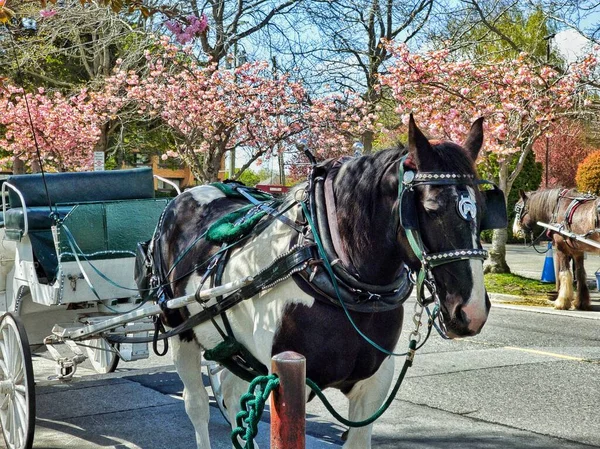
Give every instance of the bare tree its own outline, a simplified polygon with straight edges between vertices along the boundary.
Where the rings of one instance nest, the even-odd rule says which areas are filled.
[[[383,97],[379,88],[379,74],[385,71],[385,61],[390,57],[381,40],[398,40],[406,42],[413,40],[426,24],[433,10],[434,0],[405,1],[391,0],[314,0],[302,3],[292,14],[277,22],[279,35],[270,37],[271,49],[279,55],[281,65],[300,67],[305,82],[316,92],[348,90],[360,93],[368,104],[369,113],[373,113]],[[373,132],[366,132],[362,137],[365,152],[372,152]]]
[[[13,77],[18,68],[30,84],[57,88],[68,91],[79,88],[83,85],[94,86],[102,83],[105,78],[110,75],[117,59],[121,59],[126,67],[138,67],[144,63],[144,50],[150,46],[151,36],[136,23],[135,17],[115,14],[93,2],[83,5],[77,0],[62,0],[48,10],[49,16],[41,16],[38,4],[26,3],[17,10],[17,14],[8,28],[13,38],[9,39],[7,34],[0,42],[0,73]],[[18,61],[20,67],[16,67]]]

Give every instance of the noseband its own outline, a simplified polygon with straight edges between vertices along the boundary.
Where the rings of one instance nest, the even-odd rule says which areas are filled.
[[[522,229],[522,220],[523,216],[527,213],[524,200],[522,203],[518,202],[515,205],[514,209],[515,215],[515,219],[518,224]]]

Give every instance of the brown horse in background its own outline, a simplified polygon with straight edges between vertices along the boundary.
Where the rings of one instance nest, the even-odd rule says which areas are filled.
[[[520,199],[515,206],[516,216],[512,232],[517,236],[521,236],[525,233],[532,234],[536,228],[543,229],[535,224],[541,222],[551,224],[594,241],[600,242],[600,236],[598,208],[599,204],[598,197],[571,189],[558,188],[524,193],[520,191]],[[560,234],[556,232],[549,231],[552,240],[558,266],[558,274],[556,284],[558,296],[554,303],[554,308],[566,310],[572,307],[579,310],[590,310],[590,297],[584,265],[584,252],[600,254],[600,249]],[[571,260],[574,260],[577,291],[573,292],[573,275],[571,271]]]

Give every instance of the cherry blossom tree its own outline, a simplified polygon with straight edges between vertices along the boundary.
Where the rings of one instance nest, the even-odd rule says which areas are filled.
[[[354,154],[353,144],[360,142],[365,132],[373,133],[384,129],[378,121],[378,113],[369,113],[369,103],[356,93],[350,91],[343,94],[332,94],[312,99],[305,107],[302,116],[303,131],[299,135],[297,140],[302,140],[304,144],[318,160],[333,158]],[[289,167],[292,178],[301,180],[308,173],[309,167],[308,161],[304,154],[295,152],[294,146],[298,142],[288,142],[288,153],[292,155]]]
[[[303,88],[299,84],[291,82],[287,76],[275,76],[265,63],[248,63],[233,70],[220,69],[214,64],[202,65],[163,38],[163,51],[156,54],[148,52],[147,57],[148,70],[145,74],[123,71],[118,72],[107,84],[107,95],[113,99],[113,109],[117,110],[128,102],[135,104],[139,113],[161,119],[167,130],[173,134],[176,144],[175,148],[162,155],[163,159],[178,158],[187,163],[198,182],[216,181],[221,162],[226,152],[239,148],[251,149],[252,154],[244,169],[260,156],[268,156],[279,143],[291,138],[302,130],[301,115],[302,101],[305,95]]]
[[[1,165],[6,168],[14,168],[21,172],[20,164],[36,172],[39,168],[36,145],[40,152],[41,161],[44,165],[58,171],[91,169],[93,150],[99,138],[102,115],[97,112],[94,96],[84,89],[74,96],[66,97],[59,93],[47,93],[41,88],[35,93],[24,94],[23,89],[10,85],[5,85],[0,91],[0,123],[4,132],[0,134],[0,147],[8,153],[8,157],[0,161]]]
[[[563,74],[551,67],[532,65],[526,55],[487,64],[476,64],[467,60],[454,60],[448,50],[433,51],[423,54],[412,53],[405,45],[390,44],[389,47],[395,58],[394,63],[382,82],[391,92],[397,104],[397,112],[403,114],[414,112],[420,124],[429,129],[433,137],[461,142],[468,131],[470,122],[481,116],[485,117],[485,143],[480,162],[484,163],[492,159],[499,165],[499,173],[488,173],[508,197],[513,183],[521,170],[527,154],[532,151],[534,143],[548,132],[553,121],[562,114],[576,106],[578,95],[582,93],[581,84],[591,73],[597,62],[594,56],[590,55],[577,64],[572,64]],[[490,271],[505,272],[509,270],[505,260],[506,229],[494,231],[491,263],[486,267]]]

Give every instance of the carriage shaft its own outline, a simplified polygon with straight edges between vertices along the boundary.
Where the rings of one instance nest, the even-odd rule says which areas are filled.
[[[571,238],[586,244],[600,249],[600,243],[582,236],[553,225],[542,222],[537,222],[537,224],[543,227],[558,233],[566,237]]]
[[[130,322],[160,314],[162,310],[158,304],[148,304],[130,312],[118,315],[114,317],[106,319],[99,323],[89,325],[76,329],[63,329],[55,326],[52,333],[62,338],[69,338],[73,340],[83,340],[91,337],[96,336],[100,333],[122,326]],[[167,302],[167,308],[179,308],[197,301],[203,302],[215,298],[232,293],[247,285],[254,280],[249,276],[244,278],[190,295],[172,299]]]

